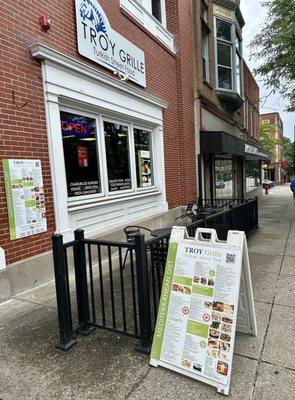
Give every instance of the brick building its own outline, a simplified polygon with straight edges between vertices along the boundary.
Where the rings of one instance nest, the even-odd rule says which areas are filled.
[[[278,144],[275,146],[270,163],[264,164],[263,169],[264,178],[273,181],[277,184],[283,183],[283,171],[281,165],[283,158],[283,140],[284,132],[283,123],[279,113],[269,113],[265,114],[260,114],[260,122],[265,125],[271,125],[271,136],[278,141]]]
[[[261,176],[261,160],[268,156],[259,147],[259,88],[243,59],[242,50],[242,29],[245,24],[239,8],[239,1],[209,1],[203,0],[195,3],[195,36],[196,40],[195,53],[195,73],[197,77],[195,84],[195,101],[197,120],[197,135],[200,139],[198,148],[200,192],[203,197],[210,199],[252,197],[260,194]]]
[[[73,240],[74,229],[83,228],[87,237],[103,235],[120,238],[123,226],[143,221],[146,227],[171,225],[186,204],[200,196],[213,199],[252,196],[259,192],[262,153],[258,141],[258,116],[259,90],[242,57],[242,29],[244,22],[237,2],[205,1],[143,0],[67,0],[46,2],[33,0],[18,4],[9,0],[2,3],[1,26],[1,77],[0,180],[0,301],[53,279],[51,236],[54,231],[63,234],[65,241]]]
[[[181,3],[173,0],[145,0],[141,2],[126,0],[67,0],[46,2],[33,0],[17,4],[11,0],[2,2],[1,25],[1,109],[0,160],[18,160],[17,163],[4,161],[9,188],[6,194],[2,166],[0,172],[0,245],[5,251],[6,265],[2,254],[0,276],[0,301],[52,279],[53,274],[50,250],[52,232],[61,232],[66,240],[72,240],[75,228],[84,228],[87,236],[96,236],[142,219],[161,215],[169,209],[174,219],[178,207],[196,197],[195,134],[194,128],[193,51],[192,2]],[[12,213],[7,211],[8,197],[14,202]],[[27,159],[37,161],[33,166],[22,162]],[[40,159],[44,184],[40,180]],[[39,185],[30,189],[31,180]]]

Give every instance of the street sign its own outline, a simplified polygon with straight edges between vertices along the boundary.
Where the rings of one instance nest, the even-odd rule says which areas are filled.
[[[256,336],[257,331],[249,261],[245,232],[235,231],[229,231],[227,241],[219,241],[215,229],[197,229],[195,238],[189,238],[185,227],[174,227],[171,236],[155,330],[150,361],[151,365],[164,367],[211,385],[216,387],[220,393],[228,395],[229,391],[235,336],[236,330]]]

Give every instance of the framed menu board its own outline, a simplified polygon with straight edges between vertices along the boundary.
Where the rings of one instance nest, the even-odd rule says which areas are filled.
[[[238,313],[240,286],[241,278],[243,281],[241,330],[255,336],[257,332],[247,246],[244,232],[234,231],[229,231],[227,242],[222,242],[217,239],[216,231],[212,229],[198,229],[195,238],[188,238],[184,227],[174,227],[171,236],[161,296],[151,354],[151,365],[156,366],[162,366],[214,386],[223,394],[228,394],[232,367],[232,362]]]
[[[3,169],[6,192],[9,223],[10,235],[10,239],[13,240],[41,233],[47,231],[45,200],[41,164],[41,160],[17,159],[11,160],[3,160]]]

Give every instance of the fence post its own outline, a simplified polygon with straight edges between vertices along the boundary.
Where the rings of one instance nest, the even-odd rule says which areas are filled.
[[[152,330],[151,323],[151,317],[149,289],[148,267],[147,262],[144,235],[140,234],[135,236],[134,237],[136,260],[136,272],[137,280],[138,300],[139,312],[140,334],[141,342],[140,346],[137,346],[136,350],[149,354],[151,349]]]
[[[65,261],[64,251],[63,244],[63,236],[60,234],[53,234],[52,237],[52,243],[53,255],[55,278],[56,295],[57,301],[60,342],[56,344],[56,348],[66,351],[70,348],[77,342],[71,338],[72,330],[72,324],[71,309],[69,293],[68,279],[68,275],[67,267]]]
[[[87,278],[86,258],[84,238],[84,231],[80,229],[74,231],[75,239],[78,243],[74,247],[74,258],[75,276],[76,286],[77,304],[79,324],[78,332],[83,335],[89,335],[95,328],[89,325],[90,316],[89,309],[88,287]]]

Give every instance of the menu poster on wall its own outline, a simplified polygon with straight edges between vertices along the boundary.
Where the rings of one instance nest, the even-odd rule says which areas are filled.
[[[228,394],[231,372],[236,327],[242,264],[244,232],[230,231],[228,241],[224,242],[217,241],[215,230],[197,230],[196,238],[184,239],[186,233],[185,228],[177,227],[172,231],[167,260],[151,355],[151,364],[155,366],[160,365],[217,387],[219,393]],[[211,239],[206,241],[199,239],[204,231],[211,235]],[[253,298],[253,294],[249,293],[248,299],[252,302],[251,307],[255,317]],[[256,334],[255,326],[252,334]]]
[[[10,239],[13,240],[41,233],[47,231],[45,203],[44,191],[42,173],[40,160],[3,160],[3,167],[8,210],[10,233]]]
[[[88,167],[88,148],[84,146],[77,146],[78,162],[79,167],[83,168]]]
[[[150,151],[144,150],[139,150],[138,153],[139,176],[140,178],[140,187],[148,187],[152,186],[151,162],[150,155]]]

